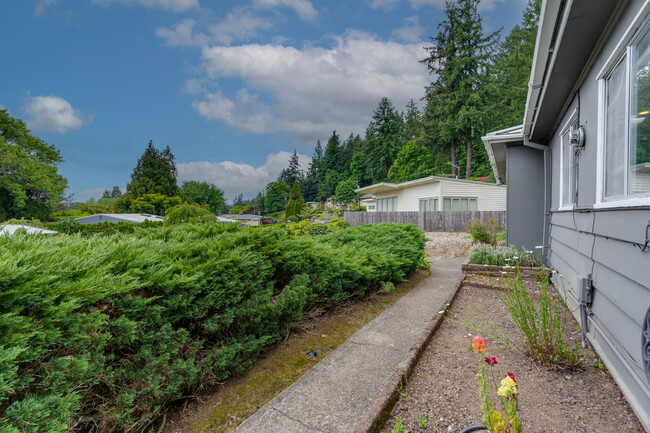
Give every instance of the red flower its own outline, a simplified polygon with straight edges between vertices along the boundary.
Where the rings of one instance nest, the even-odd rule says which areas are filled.
[[[486,357],[485,356],[484,360],[488,365],[493,366],[497,364],[499,364],[498,363],[495,357],[490,358]]]
[[[509,372],[507,374],[508,378],[509,377],[516,383],[515,377],[513,373]]]

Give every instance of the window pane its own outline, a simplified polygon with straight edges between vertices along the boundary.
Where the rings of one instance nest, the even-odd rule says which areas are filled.
[[[433,199],[433,205],[432,209],[433,211],[437,211],[439,210],[438,207],[438,199]]]
[[[645,34],[633,49],[633,53],[631,105],[629,163],[630,167],[629,178],[629,194],[650,193],[650,32],[646,30]]]
[[[458,211],[459,209],[459,201],[461,201],[457,198],[452,198],[452,211]]]
[[[468,209],[468,199],[466,198],[461,198],[460,201],[460,208],[459,210],[463,211],[467,211]]]
[[[397,203],[397,197],[393,197],[395,198],[392,198],[392,203],[393,209],[391,210],[396,211],[398,210]]]
[[[470,198],[469,201],[469,210],[472,211],[477,211],[477,199],[475,198]]]
[[[450,211],[451,209],[451,199],[449,198],[443,198],[443,210],[446,211]]]
[[[419,210],[421,211],[425,211],[429,210],[427,208],[428,204],[427,200],[424,200],[420,199],[419,202]]]
[[[605,196],[609,197],[624,194],[624,186],[626,165],[625,161],[627,130],[625,119],[626,113],[626,79],[625,75],[626,65],[624,58],[613,70],[606,84],[606,134],[605,157]]]

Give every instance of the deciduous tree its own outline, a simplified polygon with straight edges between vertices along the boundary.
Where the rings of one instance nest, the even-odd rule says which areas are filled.
[[[185,181],[182,185],[181,190],[185,195],[196,203],[206,205],[209,210],[214,213],[220,213],[225,211],[226,207],[226,202],[224,196],[224,192],[215,185],[207,182],[189,181]]]

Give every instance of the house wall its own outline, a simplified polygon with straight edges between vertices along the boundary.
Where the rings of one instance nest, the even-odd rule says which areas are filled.
[[[527,250],[533,250],[536,246],[543,245],[544,209],[544,155],[542,151],[520,145],[508,147],[506,168],[507,167],[506,179],[514,179],[508,184],[507,193],[507,207],[506,244],[515,246],[520,249]]]
[[[588,321],[588,337],[635,410],[646,429],[650,430],[650,386],[643,370],[640,340],[644,316],[650,305],[650,253],[640,251],[632,242],[644,242],[646,225],[650,219],[650,208],[614,208],[604,209],[596,207],[598,178],[597,173],[599,129],[597,76],[642,5],[643,1],[631,1],[588,74],[576,97],[560,121],[549,143],[552,163],[552,192],[549,263],[557,269],[567,292],[569,307],[579,321],[580,311],[578,304],[578,277],[592,273],[594,293]],[[577,203],[574,209],[560,210],[560,165],[561,143],[559,132],[577,109],[586,133],[585,147],[578,157]]]
[[[398,211],[419,211],[419,200],[422,198],[438,198],[440,208],[442,205],[442,197],[478,197],[478,211],[506,210],[506,186],[498,186],[494,184],[484,184],[477,182],[456,182],[452,180],[448,181],[443,180],[435,182],[419,185],[411,186],[391,192],[374,194],[377,199],[381,198],[398,197]]]

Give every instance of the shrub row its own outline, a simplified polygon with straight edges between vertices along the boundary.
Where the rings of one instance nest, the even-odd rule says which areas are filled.
[[[398,281],[417,268],[425,244],[421,231],[409,225],[382,224],[358,227],[315,236],[295,236],[283,228],[235,229],[232,225],[200,224],[165,227],[135,228],[132,234],[118,233],[107,236],[0,236],[0,432],[136,431],[145,429],[171,402],[198,388],[224,379],[247,368],[263,348],[283,338],[306,309],[365,294],[385,281]]]

